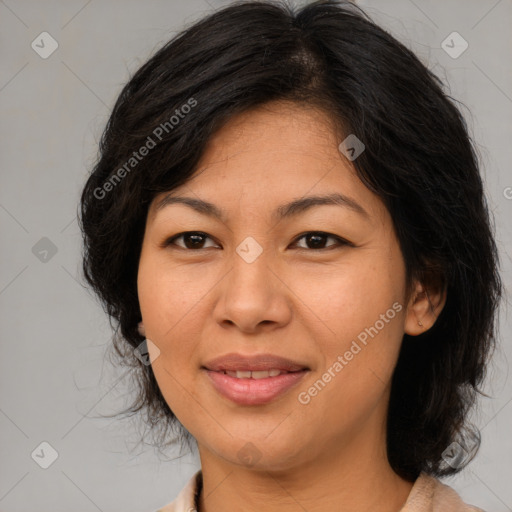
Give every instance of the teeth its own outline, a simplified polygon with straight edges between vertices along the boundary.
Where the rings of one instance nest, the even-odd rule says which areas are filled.
[[[250,378],[251,376],[251,372],[249,371],[236,371],[235,374],[236,378]]]
[[[225,371],[224,373],[232,377],[243,379],[253,378],[254,379],[261,379],[271,377],[275,377],[283,373],[289,373],[287,372],[281,371],[277,369],[271,369],[273,370],[265,371]]]

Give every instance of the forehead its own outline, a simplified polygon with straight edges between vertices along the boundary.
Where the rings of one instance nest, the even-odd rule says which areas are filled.
[[[308,196],[342,196],[348,200],[344,202],[355,211],[359,210],[354,204],[360,204],[370,217],[381,216],[383,205],[378,197],[363,185],[349,160],[339,152],[338,147],[342,136],[330,117],[317,109],[303,107],[285,102],[273,102],[233,117],[211,137],[193,175],[185,184],[171,191],[158,194],[151,205],[152,215],[156,214],[159,206],[171,203],[165,199],[171,196],[195,196],[198,201],[220,204],[231,204],[235,201],[239,207],[244,206],[246,211],[253,210],[261,211],[262,207],[274,217],[283,214],[283,209],[279,205]],[[210,207],[210,211],[221,217],[226,212],[216,211]]]

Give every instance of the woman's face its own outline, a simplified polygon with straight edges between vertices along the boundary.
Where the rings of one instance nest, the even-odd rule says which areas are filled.
[[[165,193],[156,197],[149,209],[138,274],[138,294],[147,338],[153,371],[169,407],[197,441],[202,457],[216,457],[227,463],[264,468],[283,469],[340,455],[342,451],[384,449],[386,413],[390,382],[407,322],[414,322],[405,302],[405,267],[390,215],[379,198],[364,186],[338,148],[340,141],[325,114],[283,103],[274,103],[234,118],[213,137],[192,179],[171,192],[171,196],[212,203],[223,218],[217,218],[204,207],[169,201],[157,208]],[[269,354],[289,359],[308,370],[249,382],[205,369],[214,358],[233,353],[245,356]],[[355,205],[306,203],[289,209],[284,205],[299,200],[336,195],[348,197]],[[224,381],[225,395],[214,383]],[[273,385],[282,391],[275,395]]]

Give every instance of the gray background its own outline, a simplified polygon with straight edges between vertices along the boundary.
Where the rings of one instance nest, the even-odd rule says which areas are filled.
[[[181,27],[228,3],[212,0],[134,1],[0,1],[0,42],[1,61],[0,92],[0,154],[1,162],[0,221],[2,240],[0,287],[2,354],[0,361],[0,512],[66,511],[97,511],[150,512],[171,501],[200,465],[196,454],[167,462],[149,447],[135,446],[138,431],[133,423],[100,417],[123,407],[129,400],[128,377],[105,360],[105,351],[110,341],[110,328],[101,308],[80,283],[80,232],[75,218],[80,190],[96,156],[98,140],[118,93],[131,74]],[[495,217],[505,285],[510,290],[512,226],[506,221],[512,217],[511,127],[512,107],[511,0],[445,0],[441,1],[371,0],[359,2],[373,18],[409,47],[450,86],[451,94],[466,105],[465,115],[480,152],[491,211]],[[482,447],[475,461],[461,475],[446,480],[468,501],[490,512],[512,511],[512,436],[512,384],[509,374],[511,324],[506,315],[507,294],[501,313],[501,348],[495,353],[486,390],[493,398],[482,400],[474,419],[482,429]],[[443,40],[455,30],[470,44],[459,58],[452,58],[440,47]],[[30,45],[45,30],[58,42],[58,49],[44,60]],[[42,461],[50,452],[37,447],[46,440],[59,454],[49,469],[42,469],[31,456],[35,449]]]

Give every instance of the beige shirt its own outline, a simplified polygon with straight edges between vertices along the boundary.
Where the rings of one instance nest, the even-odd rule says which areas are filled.
[[[485,512],[479,508],[465,504],[454,490],[450,487],[442,483],[438,480],[424,473],[422,473],[415,482],[413,486],[406,502],[399,512]],[[181,491],[174,501],[155,512],[197,512],[197,501],[202,485],[202,473],[199,469],[192,477]]]

